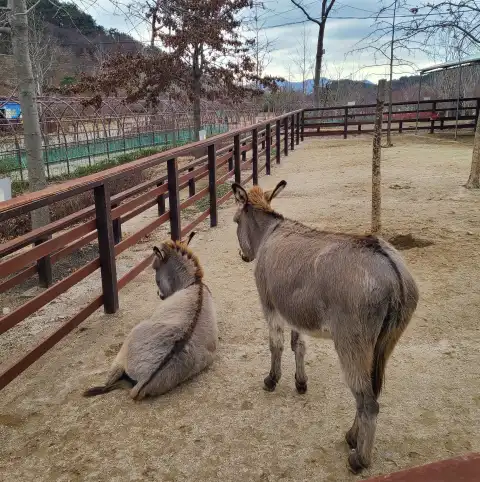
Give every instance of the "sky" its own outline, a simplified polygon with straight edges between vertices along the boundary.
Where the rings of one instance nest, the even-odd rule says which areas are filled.
[[[327,22],[325,37],[325,52],[322,76],[332,79],[345,78],[375,82],[387,76],[388,66],[378,66],[379,61],[375,57],[373,51],[356,51],[361,40],[375,29],[371,15],[378,10],[379,0],[337,0]],[[301,81],[301,73],[294,63],[299,57],[298,52],[303,50],[302,39],[305,35],[307,50],[314,61],[318,32],[318,26],[306,20],[305,15],[288,0],[262,0],[263,8],[258,8],[258,24],[261,28],[261,43],[269,42],[271,46],[270,60],[265,73],[280,76],[293,81]],[[128,33],[138,40],[149,41],[148,25],[132,15],[126,15],[127,9],[123,7],[115,7],[111,0],[75,0],[79,7],[91,14],[99,24],[107,28],[115,28],[122,32]],[[432,65],[435,61],[422,53],[418,53],[413,57],[407,57],[415,66],[395,66],[394,77],[413,74],[418,68]],[[312,17],[319,17],[321,0],[302,0],[302,3]],[[391,14],[386,13],[385,22],[391,22]],[[248,29],[246,20],[243,28]],[[313,71],[307,78],[313,78]]]

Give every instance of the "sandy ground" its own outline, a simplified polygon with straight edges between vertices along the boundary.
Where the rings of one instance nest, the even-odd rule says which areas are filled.
[[[284,358],[284,376],[275,393],[263,392],[262,381],[269,368],[267,332],[258,302],[251,265],[240,262],[232,216],[235,209],[231,203],[221,210],[218,229],[202,230],[191,244],[205,266],[206,280],[216,299],[221,337],[217,360],[207,372],[163,397],[134,404],[123,391],[92,399],[81,398],[81,390],[101,381],[126,333],[160,302],[156,296],[152,271],[147,270],[121,292],[121,310],[111,317],[98,312],[3,391],[0,406],[0,481],[21,481],[347,481],[356,478],[347,472],[344,433],[350,426],[354,415],[354,400],[342,380],[336,354],[330,341],[314,339],[308,341],[307,368],[310,391],[301,397],[294,390],[294,359],[287,343]],[[468,176],[471,147],[447,141],[394,137],[395,147],[384,151],[383,174],[384,235],[407,233],[436,242],[432,247],[403,251],[421,289],[421,301],[413,320],[390,361],[381,405],[373,464],[361,477],[376,475],[480,449],[479,332],[480,285],[479,281],[480,193],[468,192],[461,185]],[[269,178],[261,177],[261,184],[269,188],[282,178],[289,184],[275,204],[280,212],[315,226],[361,233],[369,228],[371,138],[306,140]],[[84,302],[98,290],[96,286],[70,297],[66,296],[44,310],[45,318],[59,312],[67,314],[83,297]],[[119,263],[121,274],[149,251],[151,244],[160,241],[162,234],[152,236],[150,244],[141,244]]]

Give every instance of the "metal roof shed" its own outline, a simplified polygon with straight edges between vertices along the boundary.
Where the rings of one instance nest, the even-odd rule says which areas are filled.
[[[458,83],[456,109],[455,134],[455,139],[457,139],[458,122],[460,101],[461,74],[464,67],[476,65],[480,65],[480,57],[458,61],[439,64],[424,68],[419,70],[420,76],[419,86],[417,100],[417,104],[416,127],[415,131],[417,134],[418,130],[419,108],[422,83],[423,76],[426,74],[459,68],[460,69],[458,79]]]

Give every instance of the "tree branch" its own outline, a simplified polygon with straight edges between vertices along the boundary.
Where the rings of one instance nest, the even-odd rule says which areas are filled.
[[[304,13],[308,20],[309,20],[315,23],[319,26],[321,26],[322,22],[310,16],[309,14],[303,6],[294,0],[291,0],[292,3]],[[332,0],[332,4],[333,4],[335,0]]]

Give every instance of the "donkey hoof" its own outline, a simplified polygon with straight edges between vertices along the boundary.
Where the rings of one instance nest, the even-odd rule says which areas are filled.
[[[349,431],[347,431],[345,435],[345,439],[350,449],[356,449],[357,445],[357,440],[355,436],[350,429]]]
[[[356,450],[352,450],[350,454],[349,453],[348,462],[350,471],[354,474],[356,474],[360,473],[363,469],[367,468],[367,465],[361,461],[361,459],[357,451]]]
[[[307,383],[305,382],[301,382],[295,381],[296,391],[297,389],[298,394],[305,394],[307,391]]]
[[[271,375],[268,375],[264,380],[264,390],[269,391],[267,392],[272,392],[275,390],[277,382]]]

